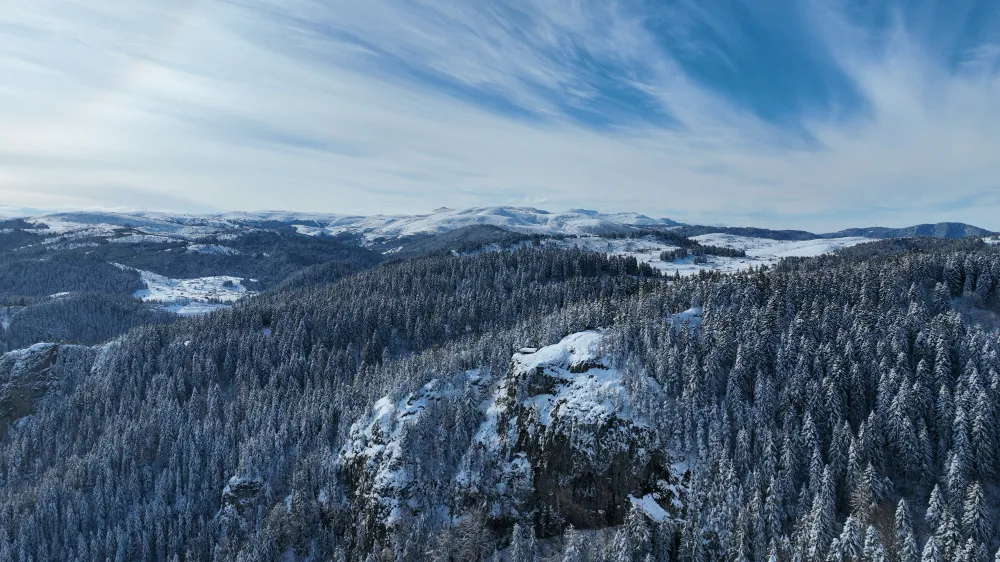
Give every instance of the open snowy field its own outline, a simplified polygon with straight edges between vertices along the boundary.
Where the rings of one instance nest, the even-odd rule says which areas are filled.
[[[174,279],[146,271],[139,271],[146,288],[136,292],[133,296],[144,301],[156,303],[166,310],[183,315],[197,315],[228,307],[240,299],[256,294],[244,287],[242,278],[227,276],[220,276],[185,279]]]
[[[696,274],[700,271],[711,270],[726,272],[742,271],[763,265],[773,265],[786,257],[813,257],[833,252],[837,250],[874,240],[861,237],[852,237],[798,241],[789,241],[721,234],[699,235],[691,239],[707,246],[717,246],[747,251],[747,257],[730,257],[708,256],[706,263],[695,263],[692,257],[665,262],[659,258],[663,252],[679,248],[662,242],[652,237],[629,239],[612,239],[593,236],[559,239],[547,239],[542,241],[542,246],[565,249],[575,248],[618,256],[633,256],[641,263],[646,263],[659,270],[671,275],[678,273],[683,276]]]
[[[744,250],[750,258],[770,259],[786,257],[812,257],[830,253],[837,250],[862,243],[874,241],[870,238],[860,237],[852,237],[819,239],[800,241],[795,240],[789,241],[750,237],[719,233],[691,237],[702,244]]]

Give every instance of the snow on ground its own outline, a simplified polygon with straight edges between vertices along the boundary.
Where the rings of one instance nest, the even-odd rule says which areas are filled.
[[[244,253],[232,247],[214,244],[192,244],[186,247],[188,252],[207,254],[236,255]]]
[[[543,426],[551,426],[554,418],[572,420],[572,425],[587,427],[606,424],[612,416],[630,420],[634,416],[627,406],[628,399],[619,370],[605,367],[609,360],[600,356],[601,333],[596,331],[586,331],[567,336],[558,343],[544,347],[532,353],[519,353],[514,356],[514,373],[530,373],[542,367],[548,376],[559,381],[548,394],[542,394],[526,399],[523,404],[534,410],[536,419]],[[585,372],[575,373],[576,367],[592,364]]]
[[[651,519],[657,523],[661,523],[670,517],[669,513],[662,507],[657,502],[653,494],[648,494],[640,498],[629,495],[630,502],[643,512]]]
[[[791,241],[741,236],[719,233],[691,237],[703,245],[719,246],[736,249],[745,250],[748,257],[762,259],[771,259],[787,257],[814,257],[859,244],[874,241],[870,238],[860,237],[852,237]]]
[[[128,236],[115,240],[124,243],[150,241],[140,238],[146,235],[188,239],[194,239],[227,231],[237,227],[227,221],[183,215],[170,215],[159,213],[74,212],[29,217],[26,221],[36,226],[35,232],[43,235],[64,238],[106,237],[111,238],[124,229],[132,229],[138,232],[139,238],[133,239]]]
[[[159,243],[165,243],[178,242],[177,239],[165,236],[144,234],[132,234],[115,238],[109,238],[107,242],[123,244]]]
[[[163,309],[182,315],[199,315],[230,306],[238,300],[256,294],[242,285],[243,279],[238,277],[218,276],[187,279],[173,279],[147,271],[138,270],[146,288],[135,292],[133,296],[144,301],[159,304]]]
[[[324,233],[332,234],[347,233],[363,234],[366,239],[393,238],[425,233],[441,233],[473,225],[491,225],[518,232],[549,235],[556,234],[576,235],[610,231],[621,231],[629,227],[669,227],[678,224],[668,219],[657,219],[634,213],[604,214],[589,210],[575,209],[560,213],[554,213],[527,207],[491,207],[460,210],[442,208],[425,215],[334,216],[327,222],[321,220],[301,221],[295,226],[300,233],[314,235]]]
[[[696,263],[693,257],[664,262],[660,257],[661,253],[679,248],[650,237],[611,239],[597,236],[556,239],[545,239],[540,242],[543,247],[568,249],[573,248],[603,253],[613,256],[633,256],[641,263],[645,263],[667,274],[693,275],[705,270],[731,273],[765,265],[773,265],[786,257],[807,257],[816,256],[873,240],[868,238],[854,237],[800,241],[787,241],[731,235],[722,233],[697,236],[691,239],[702,244],[744,250],[748,253],[746,258],[706,256],[704,263]]]
[[[414,459],[408,447],[412,446],[412,440],[407,439],[408,433],[421,422],[421,417],[431,404],[461,392],[463,385],[447,384],[442,380],[434,379],[415,392],[411,393],[398,401],[385,396],[374,404],[371,414],[353,423],[349,431],[349,435],[337,458],[339,466],[361,466],[372,473],[369,481],[371,497],[375,498],[386,514],[386,525],[393,526],[401,520],[403,508],[407,505]],[[460,380],[477,382],[482,376],[478,370],[465,371]]]
[[[518,385],[521,379],[540,370],[555,383],[547,392],[524,399],[522,403],[530,413],[528,422],[560,432],[576,427],[594,427],[607,424],[614,417],[640,425],[645,425],[634,417],[619,369],[607,368],[608,359],[601,355],[602,332],[587,331],[569,335],[557,343],[537,349],[524,348],[514,355],[511,373],[503,382],[490,402],[485,405],[485,420],[477,432],[474,441],[484,446],[486,450],[497,453],[505,442],[510,444],[515,437],[513,425],[502,427],[501,422],[512,406],[500,398],[516,395],[510,385]],[[594,436],[586,432],[572,432],[571,439],[577,449],[586,454],[594,454]]]
[[[681,328],[686,321],[688,324],[689,328],[696,328],[701,326],[703,319],[703,311],[702,307],[694,307],[682,312],[671,315],[670,321],[675,328]]]
[[[562,339],[559,343],[547,346],[540,349],[524,348],[513,358],[515,369],[519,372],[533,371],[539,367],[557,367],[566,368],[597,359],[599,347],[602,338],[600,333],[596,331],[586,331],[569,335]]]
[[[659,241],[653,237],[629,238],[607,238],[595,236],[583,236],[575,238],[543,239],[540,244],[544,247],[567,249],[578,249],[603,253],[616,256],[635,256],[639,262],[649,263],[659,261],[659,257],[662,252],[675,250],[679,247]]]
[[[315,226],[311,226],[299,224],[295,224],[291,226],[293,226],[298,234],[310,236],[316,236],[326,234],[327,230],[321,227]]]

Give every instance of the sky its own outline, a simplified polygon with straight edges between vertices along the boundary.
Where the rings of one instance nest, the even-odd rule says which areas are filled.
[[[2,3],[0,27],[0,205],[40,209],[95,208],[199,212],[276,209],[358,214],[423,213],[438,207],[513,205],[560,211],[572,208],[637,212],[691,223],[745,225],[827,231],[847,227],[962,221],[1000,231],[1000,3],[995,0],[503,0],[33,0]]]

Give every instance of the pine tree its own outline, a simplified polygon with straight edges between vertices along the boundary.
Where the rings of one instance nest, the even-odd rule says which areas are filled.
[[[910,511],[905,499],[901,499],[898,503],[895,515],[896,550],[899,562],[919,562],[920,556],[914,532]]]
[[[962,545],[961,534],[958,527],[958,523],[950,511],[946,508],[943,512],[940,523],[934,535],[942,556],[949,560],[953,559],[957,554]]]
[[[835,495],[833,479],[829,467],[825,467],[822,482],[816,495],[809,517],[810,524],[808,533],[806,550],[810,560],[824,560],[828,549],[833,538],[835,519]]]
[[[988,513],[983,489],[978,481],[969,486],[965,501],[963,513],[962,528],[963,534],[978,544],[987,542],[991,537],[991,524]]]
[[[512,536],[511,553],[511,562],[538,562],[538,554],[534,527],[529,524],[522,525],[519,523],[515,523]]]
[[[586,556],[585,547],[582,534],[571,527],[566,533],[566,544],[563,557],[563,562],[586,562]]]
[[[622,526],[616,532],[613,538],[608,555],[608,559],[612,562],[634,562],[634,546],[631,541],[631,537],[626,527]]]
[[[938,546],[936,538],[932,536],[926,541],[920,561],[921,562],[945,562],[946,558],[942,554]]]
[[[858,479],[852,492],[851,497],[851,505],[855,512],[861,520],[867,522],[876,506],[877,502],[875,487],[875,479],[874,470],[871,464],[869,463]]]
[[[932,528],[937,528],[941,523],[944,511],[947,509],[943,496],[938,485],[935,485],[931,493],[925,517],[927,524]]]
[[[766,562],[778,562],[778,552],[777,547],[772,540],[772,544],[770,545],[769,552]]]
[[[873,525],[869,525],[866,531],[863,552],[863,560],[866,562],[888,562],[888,556],[884,545],[880,535]]]
[[[860,562],[864,550],[864,537],[862,533],[862,525],[853,515],[848,517],[845,522],[841,533],[834,543],[830,550],[830,556],[838,561]]]
[[[634,557],[639,557],[651,551],[651,534],[644,513],[634,504],[632,504],[624,522],[624,528],[629,536],[629,541],[633,548]]]

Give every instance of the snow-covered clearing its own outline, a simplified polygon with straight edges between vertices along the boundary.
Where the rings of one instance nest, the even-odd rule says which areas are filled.
[[[138,269],[146,288],[135,292],[133,296],[144,301],[159,304],[163,309],[183,315],[199,315],[230,306],[240,299],[256,294],[244,287],[242,278],[229,276],[219,276],[185,279],[175,279]]]
[[[206,254],[229,255],[239,255],[244,252],[228,246],[213,244],[190,244],[186,249],[188,252]]]
[[[660,257],[663,252],[679,249],[678,247],[664,243],[653,237],[629,238],[609,238],[594,236],[541,240],[541,246],[566,249],[574,248],[603,253],[612,256],[631,256],[669,275],[677,273],[683,276],[696,274],[701,271],[718,271],[730,273],[775,264],[785,257],[812,257],[873,240],[868,238],[853,237],[799,241],[789,241],[721,234],[708,234],[691,238],[703,245],[724,247],[747,251],[747,257],[703,256],[704,261],[699,263],[692,257],[664,262]]]
[[[799,241],[778,240],[717,233],[693,237],[693,239],[704,245],[718,246],[736,249],[745,250],[748,257],[760,259],[776,259],[786,257],[812,257],[830,253],[840,249],[867,242],[874,241],[870,238],[860,237],[853,237],[818,239]]]
[[[543,239],[540,244],[544,247],[567,249],[578,249],[603,253],[616,256],[635,256],[639,262],[649,263],[659,260],[660,254],[665,251],[677,250],[677,246],[664,243],[653,237],[629,238],[607,238],[595,236],[584,236],[580,237],[556,239]]]
[[[143,234],[131,234],[115,238],[109,238],[107,242],[122,244],[140,244],[147,243],[152,244],[178,242],[178,240],[167,236]]]

